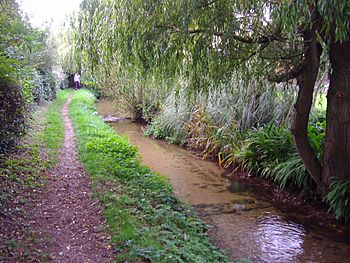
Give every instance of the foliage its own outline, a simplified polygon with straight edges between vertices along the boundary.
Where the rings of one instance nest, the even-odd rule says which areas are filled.
[[[327,194],[326,199],[334,213],[337,219],[341,219],[345,221],[345,222],[349,222],[350,220],[350,180],[348,179],[344,179],[346,180],[342,180],[334,181],[331,185],[331,189],[329,193]]]
[[[279,127],[270,125],[248,133],[247,136],[246,143],[240,150],[236,152],[236,157],[250,173],[254,173],[261,176],[272,179],[275,182],[282,188],[290,186],[296,186],[303,189],[311,189],[315,186],[314,183],[297,153],[292,141],[292,136],[289,130],[285,126]],[[321,142],[315,140],[314,144],[319,146]],[[309,130],[313,129],[311,125]]]
[[[292,138],[291,134],[286,127],[277,127],[273,125],[262,127],[254,131],[254,130],[248,133],[246,141],[246,144],[238,155],[245,168],[250,172],[257,172],[261,173],[264,177],[270,177],[273,167],[277,164],[285,161],[287,156],[293,152],[293,148]]]
[[[118,135],[95,114],[94,99],[91,93],[82,90],[76,93],[70,107],[70,111],[77,137],[79,155],[93,181],[96,194],[104,205],[107,220],[112,237],[112,241],[116,243],[117,261],[132,261],[143,260],[155,262],[228,262],[222,252],[210,244],[206,231],[208,227],[196,217],[192,210],[173,196],[172,189],[166,178],[151,172],[149,168],[142,166],[137,156],[136,148],[129,143],[125,138]]]
[[[34,104],[40,104],[55,98],[57,91],[56,78],[53,73],[53,68],[55,64],[54,59],[53,45],[46,30],[34,29],[22,15],[17,3],[13,0],[1,1],[0,12],[0,57],[1,101],[2,105],[1,116],[1,138],[2,138],[0,154],[9,149],[24,132],[24,127],[30,113]]]
[[[224,160],[229,164],[243,158],[247,168],[277,180],[282,187],[289,182],[307,187],[311,184],[297,157],[289,135],[282,130],[281,125],[288,125],[292,111],[290,106],[295,98],[295,93],[301,89],[310,67],[306,58],[309,42],[305,38],[308,33],[313,32],[317,43],[322,46],[321,65],[329,64],[330,43],[334,40],[340,42],[349,40],[349,3],[341,0],[269,1],[216,0],[212,1],[159,1],[123,0],[118,2],[109,0],[85,0],[71,21],[69,49],[65,54],[89,78],[99,85],[102,92],[125,98],[137,118],[142,118],[149,108],[151,113],[147,120],[153,119],[153,123],[148,129],[147,133],[160,138],[167,138],[175,142],[188,143],[202,150],[204,156],[218,155],[220,163]],[[315,122],[311,121],[307,131],[311,145],[319,160],[315,166],[322,166],[325,121]],[[305,153],[302,157],[317,183],[320,192],[328,186],[326,180],[317,180],[325,176],[312,170]],[[277,146],[267,140],[268,149],[259,141],[243,148],[241,138],[258,141],[259,137],[282,144]],[[283,153],[287,145],[291,149],[286,156],[259,157],[260,152],[265,153]],[[306,110],[298,118],[303,120],[302,129],[306,129],[310,111]],[[272,125],[280,131],[270,135],[264,128]],[[288,167],[294,167],[297,176],[287,172]],[[286,171],[284,175],[272,176],[278,171]],[[257,130],[257,134],[246,132],[253,128]],[[322,71],[323,66],[316,65],[318,71]],[[285,85],[270,84],[267,80]],[[189,117],[194,115],[200,113],[197,119]],[[159,109],[161,114],[154,118]],[[310,88],[311,97],[315,92]],[[308,144],[306,139],[300,144]],[[320,72],[317,79],[322,80]]]
[[[308,130],[309,138],[311,145],[313,148],[319,160],[322,161],[323,159],[323,150],[325,139],[326,122],[325,111],[315,111],[311,118],[310,125],[309,123]]]
[[[151,124],[146,127],[145,134],[152,137],[159,139],[166,139],[176,144],[182,145],[186,143],[187,133],[185,130],[186,124],[190,117],[191,113],[191,106],[187,103],[184,92],[179,92],[179,94],[171,93],[167,98],[160,113],[155,117]]]
[[[186,144],[193,149],[201,151],[204,158],[215,158],[218,156],[220,165],[224,163],[227,166],[238,161],[235,152],[239,150],[242,146],[242,141],[246,134],[250,129],[273,123],[277,125],[290,122],[292,104],[294,93],[287,94],[272,86],[263,90],[259,98],[254,91],[254,85],[245,87],[243,82],[233,79],[227,85],[221,84],[218,88],[213,87],[207,92],[202,92],[197,94],[196,98],[186,97],[185,92],[180,90],[179,94],[174,93],[169,95],[161,112],[149,126],[146,131],[146,135],[151,135],[157,138],[164,138],[176,143]],[[283,99],[282,94],[286,95]]]
[[[1,125],[0,130],[0,157],[8,151],[17,142],[19,137],[23,134],[25,128],[25,124],[26,112],[24,106],[24,99],[20,91],[19,87],[13,84],[6,83],[5,81],[0,79],[0,121]]]
[[[295,152],[287,156],[285,161],[277,164],[273,168],[271,172],[271,177],[281,188],[285,188],[289,186],[296,186],[302,189],[310,190],[314,188],[314,183],[298,154]]]

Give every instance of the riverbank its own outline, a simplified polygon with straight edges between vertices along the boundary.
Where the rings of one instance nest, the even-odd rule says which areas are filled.
[[[116,134],[108,125],[104,123],[101,117],[95,115],[94,96],[88,91],[78,91],[73,98],[70,110],[77,138],[78,149],[80,158],[92,180],[92,187],[95,194],[103,205],[109,232],[115,245],[116,256],[118,262],[128,261],[132,262],[141,261],[164,262],[229,262],[223,252],[218,249],[210,243],[207,232],[209,227],[200,220],[189,206],[181,202],[173,195],[171,185],[166,178],[155,173],[140,163],[136,147],[131,145],[125,137]]]

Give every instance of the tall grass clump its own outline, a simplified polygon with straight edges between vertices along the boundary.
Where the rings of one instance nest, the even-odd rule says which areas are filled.
[[[146,134],[162,139],[166,139],[172,142],[184,144],[194,149],[199,150],[204,158],[214,158],[218,157],[220,164],[225,162],[227,166],[235,162],[236,158],[235,152],[241,148],[243,144],[243,139],[249,130],[269,124],[281,125],[285,123],[289,123],[292,111],[292,103],[294,99],[294,93],[289,91],[285,91],[276,86],[252,82],[248,83],[233,77],[230,81],[224,84],[216,85],[211,85],[208,89],[200,91],[194,94],[187,95],[186,87],[183,85],[179,92],[175,92],[169,95],[160,113],[148,127]]]
[[[186,100],[186,94],[182,91],[178,92],[173,92],[168,96],[163,106],[162,107],[162,111],[154,118],[152,122],[145,131],[145,135],[151,136],[158,139],[165,139],[171,141],[172,143],[181,145],[185,144],[187,139],[188,135],[186,131],[186,124],[191,115],[192,107]]]
[[[266,177],[270,177],[273,169],[277,163],[284,162],[289,154],[293,153],[293,146],[291,134],[286,127],[277,127],[273,125],[268,125],[252,131],[248,132],[246,136],[245,145],[237,155],[241,162],[248,172],[256,172],[261,174]]]
[[[95,114],[94,98],[91,93],[84,89],[76,93],[70,107],[70,115],[73,121],[77,139],[79,155],[88,173],[92,179],[96,195],[104,205],[104,212],[117,256],[117,262],[136,262],[141,261],[164,262],[227,262],[228,260],[223,253],[211,244],[206,232],[209,227],[198,219],[190,207],[182,203],[173,195],[171,186],[166,178],[154,173],[148,168],[141,165],[138,156],[136,148],[130,144],[126,138],[117,134]]]
[[[333,211],[337,219],[340,219],[346,222],[350,222],[350,180],[348,179],[344,179],[346,180],[341,180],[333,182],[331,186],[330,190],[326,197],[326,200]]]
[[[279,187],[284,188],[291,186],[295,186],[302,189],[311,189],[315,186],[314,182],[307,171],[293,143],[291,132],[286,126],[282,126],[278,127],[274,125],[269,125],[249,132],[245,141],[245,144],[237,154],[236,157],[247,171],[257,176],[261,176],[273,180]],[[319,147],[319,144],[315,141],[315,147]]]

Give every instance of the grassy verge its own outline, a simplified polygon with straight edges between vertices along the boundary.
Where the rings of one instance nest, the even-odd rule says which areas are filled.
[[[140,164],[136,148],[129,143],[127,139],[118,135],[95,114],[94,96],[89,92],[82,90],[76,93],[70,106],[70,114],[73,121],[77,139],[79,155],[83,163],[92,179],[95,193],[105,207],[104,212],[117,254],[116,262],[140,262],[147,261],[158,262],[229,262],[222,252],[211,244],[206,232],[209,227],[198,219],[190,207],[182,203],[173,195],[171,186],[166,178],[151,172],[149,168],[145,167]]]
[[[40,198],[40,192],[45,183],[46,175],[47,170],[54,165],[57,161],[59,150],[62,145],[63,139],[64,124],[59,110],[69,94],[67,91],[59,93],[59,99],[55,101],[48,107],[43,107],[36,111],[30,121],[27,134],[16,148],[0,166],[0,186],[1,190],[0,197],[0,262],[40,262],[45,261],[47,257],[46,253],[35,248],[35,243],[36,237],[31,233],[28,220],[30,220],[30,214],[33,208],[36,204],[36,200]]]

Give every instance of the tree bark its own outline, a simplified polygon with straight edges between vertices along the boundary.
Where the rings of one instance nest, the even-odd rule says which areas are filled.
[[[323,179],[326,186],[328,188],[333,180],[336,180],[350,178],[350,41],[348,40],[341,43],[335,40],[335,35],[334,30],[330,40],[330,60],[331,66],[330,83],[327,96],[326,135],[324,150],[324,157],[323,161],[324,165],[323,175]]]
[[[316,39],[316,29],[312,27],[312,29],[305,31],[303,36],[304,38],[305,65],[301,74],[298,78],[299,90],[298,97],[295,106],[295,118],[292,127],[292,131],[296,147],[300,156],[303,161],[306,168],[317,185],[317,189],[323,197],[325,190],[323,186],[322,177],[322,167],[311,146],[308,135],[308,124],[309,116],[312,104],[314,88],[319,68],[320,56],[322,52],[322,48]]]

